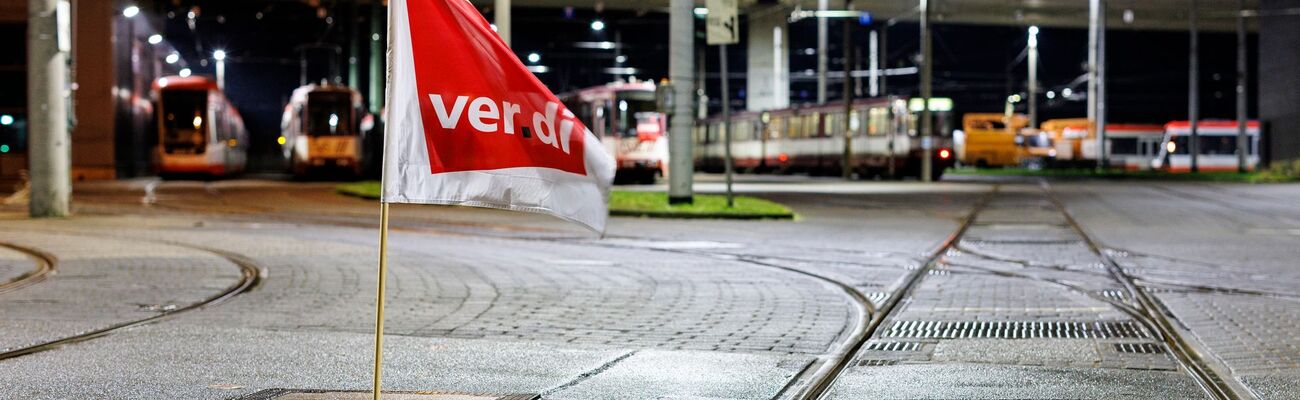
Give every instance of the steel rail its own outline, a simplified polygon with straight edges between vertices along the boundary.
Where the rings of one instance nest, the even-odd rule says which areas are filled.
[[[1122,269],[1084,229],[1080,223],[1069,212],[1062,201],[1052,192],[1050,186],[1044,181],[1040,181],[1040,188],[1065,218],[1068,225],[1079,235],[1090,250],[1100,259],[1114,279],[1123,285],[1129,296],[1137,302],[1139,309],[1150,324],[1155,327],[1168,348],[1180,365],[1208,395],[1215,399],[1232,400],[1255,397],[1253,395],[1248,397],[1243,396],[1210,365],[1196,347],[1182,337],[1182,333],[1169,318],[1170,312],[1156,299],[1138,286],[1135,279]]]
[[[15,278],[9,280],[0,284],[0,294],[6,293],[30,286],[43,281],[51,275],[55,274],[55,268],[58,260],[52,255],[37,249],[6,242],[0,242],[0,248],[6,248],[24,254],[35,262],[36,268]]]
[[[186,312],[220,304],[252,289],[259,285],[264,276],[264,270],[250,260],[238,254],[204,247],[165,241],[153,241],[153,242],[187,248],[213,254],[230,262],[240,268],[241,276],[239,280],[220,292],[195,303],[160,313],[151,317],[114,324],[69,336],[36,344],[0,352],[0,361],[56,349],[64,346],[102,337],[129,328],[158,322]],[[93,236],[83,233],[57,232],[59,234]]]

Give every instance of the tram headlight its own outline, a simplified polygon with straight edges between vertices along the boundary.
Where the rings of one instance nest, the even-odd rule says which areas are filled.
[[[1172,154],[1176,151],[1177,147],[1176,143],[1172,141],[1170,141],[1166,143],[1166,148],[1167,152]]]
[[[283,136],[279,136],[277,139],[277,143],[282,146],[286,144],[288,142],[287,141],[286,137]]]
[[[192,124],[195,129],[199,129],[201,127],[203,120],[201,116],[196,115],[193,120]]]

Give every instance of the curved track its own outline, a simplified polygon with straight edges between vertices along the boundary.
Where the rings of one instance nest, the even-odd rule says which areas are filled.
[[[44,281],[46,278],[55,273],[55,268],[57,261],[55,257],[49,254],[36,249],[5,242],[0,242],[0,247],[7,248],[26,255],[36,263],[36,268],[18,277],[2,283],[0,283],[0,294],[16,290]]]
[[[221,291],[198,302],[185,306],[162,312],[151,317],[123,322],[61,338],[10,350],[0,353],[0,361],[59,348],[63,346],[102,337],[125,329],[161,321],[186,312],[219,304],[229,300],[256,287],[264,276],[264,270],[243,256],[219,250],[177,243],[156,241],[158,243],[187,248],[213,254],[225,259],[240,268],[241,276],[239,280]],[[49,263],[49,271],[53,270],[53,257],[38,251],[5,244],[4,246],[37,256]],[[65,232],[56,232],[60,234],[83,235],[79,233]],[[26,286],[36,282],[29,282]]]

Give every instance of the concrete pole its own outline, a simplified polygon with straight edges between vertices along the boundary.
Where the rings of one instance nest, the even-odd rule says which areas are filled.
[[[224,59],[222,60],[216,60],[216,75],[217,85],[219,89],[224,90],[225,88],[225,63]]]
[[[59,50],[56,8],[57,0],[28,0],[28,41],[27,52],[28,106],[30,197],[29,212],[32,217],[64,217],[70,214],[70,140],[66,92],[67,86],[67,54]]]
[[[668,195],[670,204],[693,203],[693,170],[692,133],[694,122],[693,101],[694,81],[694,43],[695,37],[693,16],[694,0],[670,0],[669,73],[670,83],[673,87],[674,98],[673,113],[670,120],[669,148],[670,152],[669,191]]]
[[[384,107],[386,71],[385,65],[386,59],[386,11],[382,1],[375,1],[371,2],[369,69],[369,89],[368,98],[371,113],[380,113]]]
[[[1236,113],[1238,133],[1237,138],[1238,172],[1247,172],[1248,166],[1249,141],[1247,134],[1247,62],[1247,35],[1245,19],[1241,12],[1245,11],[1244,0],[1237,0],[1238,9],[1237,24],[1237,58]]]
[[[348,15],[351,20],[347,23],[348,29],[348,43],[349,47],[348,52],[348,86],[355,90],[359,88],[360,82],[359,70],[358,66],[359,62],[359,37],[361,34],[361,29],[359,19],[359,7],[358,0],[354,0],[351,5]]]
[[[844,79],[842,87],[842,96],[844,107],[844,136],[842,160],[842,178],[847,180],[852,178],[853,168],[853,161],[851,121],[852,117],[852,103],[853,97],[851,89],[852,57],[852,43],[851,26],[852,22],[845,20],[842,25],[843,47],[843,61]],[[846,5],[846,9],[852,9],[850,0]]]
[[[1030,128],[1038,128],[1037,102],[1038,84],[1037,69],[1038,71],[1038,43],[1037,39],[1038,27],[1032,25],[1029,29],[1027,62],[1028,66],[1027,101],[1029,124]]]
[[[493,22],[496,27],[497,32],[507,46],[511,46],[511,0],[494,0],[493,14],[494,18]]]
[[[1097,80],[1096,93],[1096,129],[1098,163],[1097,167],[1103,170],[1108,168],[1108,157],[1106,124],[1108,120],[1107,103],[1107,46],[1106,33],[1107,27],[1106,0],[1099,0],[1098,26],[1097,31],[1097,71],[1096,76]]]
[[[881,70],[879,76],[879,94],[883,96],[888,95],[887,86],[887,74],[885,74],[885,70],[889,69],[887,43],[888,45],[888,24],[886,23],[880,27],[879,32],[879,54],[880,64]]]
[[[1188,149],[1190,157],[1190,169],[1192,173],[1199,172],[1198,158],[1199,152],[1199,136],[1198,132],[1199,114],[1199,75],[1198,54],[1199,50],[1197,18],[1197,0],[1191,0],[1189,15],[1189,31],[1190,35],[1189,52],[1189,114],[1190,132],[1188,144]]]
[[[734,207],[733,183],[734,165],[732,153],[732,137],[730,113],[729,72],[727,56],[727,45],[722,43],[719,47],[721,78],[721,96],[723,120],[723,133],[725,140],[725,167],[727,208]]]
[[[828,18],[823,15],[819,15],[817,19],[817,104],[825,104],[827,100],[828,44]],[[828,11],[828,0],[818,0],[818,12],[823,13]]]
[[[932,94],[932,59],[929,0],[920,0],[920,27],[922,56],[921,61],[920,91],[922,99],[921,126],[922,146],[921,171],[921,178],[923,182],[932,182],[933,160],[931,152],[933,137],[933,118],[929,105]]]
[[[868,93],[870,97],[875,97],[879,95],[879,79],[880,75],[879,66],[879,36],[877,30],[871,30],[869,38],[868,60],[869,78]]]

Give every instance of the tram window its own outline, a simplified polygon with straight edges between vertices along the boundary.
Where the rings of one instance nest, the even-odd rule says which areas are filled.
[[[346,92],[313,92],[308,95],[306,126],[307,134],[313,136],[352,135],[356,134],[353,124],[353,115],[351,111],[351,94]]]
[[[869,116],[868,135],[882,135],[889,130],[889,118],[887,109],[880,107],[875,107],[870,109],[869,110]]]
[[[614,131],[623,137],[636,137],[637,115],[641,113],[657,113],[658,109],[655,102],[655,94],[651,91],[620,91],[615,94],[614,107],[615,118]]]
[[[1212,155],[1232,155],[1236,153],[1237,146],[1235,137],[1225,136],[1204,136],[1199,138],[1200,146],[1199,150],[1201,154]]]
[[[169,90],[163,92],[161,97],[164,112],[163,121],[164,133],[163,131],[162,145],[166,153],[202,153],[207,141],[206,128],[209,122],[205,120],[208,99],[206,91],[188,90]]]
[[[767,133],[769,139],[779,139],[782,135],[782,130],[784,129],[785,121],[785,117],[772,117],[768,126]]]
[[[1138,154],[1138,143],[1137,138],[1114,138],[1110,140],[1110,154],[1122,154],[1127,155]]]

